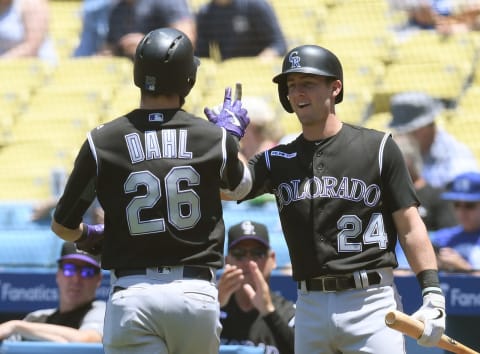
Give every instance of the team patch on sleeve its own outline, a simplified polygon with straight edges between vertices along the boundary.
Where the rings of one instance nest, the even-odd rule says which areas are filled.
[[[287,153],[280,151],[272,150],[274,151],[270,151],[270,155],[279,157],[289,159],[296,157],[297,153],[298,152],[291,153]]]

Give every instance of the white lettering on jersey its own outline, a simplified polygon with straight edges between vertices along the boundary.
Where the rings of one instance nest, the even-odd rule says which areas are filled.
[[[369,207],[373,207],[379,202],[381,195],[380,187],[375,184],[367,185],[364,181],[353,178],[344,177],[339,181],[336,177],[330,176],[325,176],[319,177],[315,176],[308,179],[301,185],[300,180],[293,180],[289,182],[280,183],[275,193],[278,201],[278,207],[281,211],[284,206],[296,201],[307,199],[325,198],[350,200],[356,202],[362,202]]]
[[[192,152],[187,151],[187,130],[165,129],[161,131],[161,145],[158,139],[157,131],[146,131],[144,134],[144,147],[138,133],[133,133],[125,135],[125,139],[127,147],[132,164],[135,164],[147,160],[166,158],[191,159],[193,155]]]
[[[293,158],[297,156],[297,152],[291,153],[287,153],[280,151],[278,151],[274,150],[270,152],[271,156],[275,156],[284,158],[289,159]]]

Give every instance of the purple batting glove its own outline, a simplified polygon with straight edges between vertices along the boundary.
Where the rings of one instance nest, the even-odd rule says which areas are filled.
[[[103,244],[104,234],[104,224],[91,225],[84,223],[84,227],[82,235],[75,243],[78,249],[89,253],[93,255],[97,255],[101,253]]]
[[[203,110],[209,121],[220,127],[224,128],[231,134],[236,136],[240,139],[244,136],[246,128],[250,122],[250,118],[248,117],[248,113],[246,109],[242,108],[242,104],[239,99],[235,100],[232,105],[231,98],[231,89],[229,86],[225,91],[224,102],[221,111],[217,113],[207,107]]]

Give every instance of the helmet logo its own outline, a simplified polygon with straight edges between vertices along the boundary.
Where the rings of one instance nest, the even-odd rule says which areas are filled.
[[[148,74],[145,78],[145,89],[148,91],[155,91],[156,85],[156,78],[153,76],[148,76]]]
[[[298,57],[298,51],[294,51],[292,52],[291,52],[288,59],[291,64],[291,69],[298,68],[300,68],[301,67],[300,62],[301,59],[299,55]]]

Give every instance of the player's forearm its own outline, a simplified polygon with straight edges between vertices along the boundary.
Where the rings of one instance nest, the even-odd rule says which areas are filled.
[[[52,231],[61,238],[66,241],[74,242],[78,240],[81,236],[83,231],[83,224],[80,224],[78,228],[74,229],[71,229],[64,226],[53,220],[51,226]]]
[[[407,258],[409,264],[413,272],[417,274],[423,270],[430,269],[437,269],[437,263],[435,254],[432,246],[427,236],[422,237],[417,235],[408,235],[401,240],[401,245]]]

